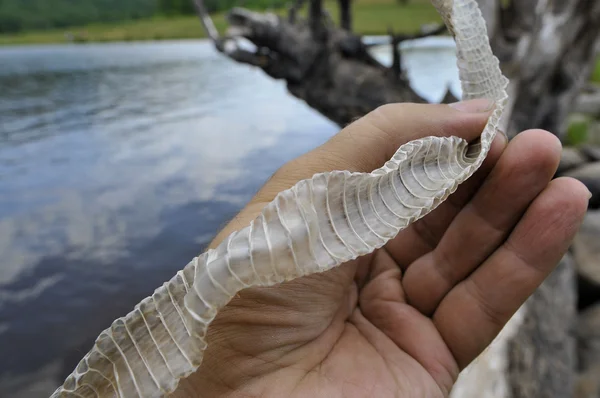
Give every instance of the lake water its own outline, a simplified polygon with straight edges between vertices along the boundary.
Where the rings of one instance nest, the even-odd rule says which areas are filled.
[[[218,230],[246,203],[273,172],[285,162],[324,142],[339,128],[285,92],[285,84],[268,79],[261,71],[233,62],[216,53],[207,42],[198,41],[158,43],[28,47],[0,49],[0,397],[47,397],[62,381],[91,346],[97,335],[201,252]]]
[[[273,172],[285,162],[321,144],[338,130],[337,126],[286,93],[284,83],[271,80],[260,71],[228,60],[203,41],[21,47],[0,49],[0,397],[23,398],[47,397],[65,378],[91,346],[97,335],[201,252],[223,225],[236,214]],[[454,52],[446,41],[439,45],[429,39],[423,52],[409,45],[404,58],[416,91],[434,101],[440,100],[449,85],[457,95]],[[381,47],[372,50],[383,63],[390,62],[389,48]]]

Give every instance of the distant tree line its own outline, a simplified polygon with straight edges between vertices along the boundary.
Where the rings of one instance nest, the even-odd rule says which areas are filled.
[[[75,25],[82,25],[97,22],[109,22],[130,19],[148,18],[156,13],[156,0],[0,0],[0,32],[5,33],[26,30],[38,30],[56,28],[63,28]]]
[[[204,0],[204,4],[209,12],[222,11],[237,6],[260,9],[265,9],[271,7],[280,7],[292,1],[289,0]],[[189,14],[195,13],[194,0],[158,0],[158,6],[159,12],[166,15]]]
[[[195,10],[193,0],[0,0],[0,33],[12,33],[27,30],[41,30],[57,28],[66,28],[70,26],[84,25],[96,22],[110,22],[146,18],[156,15],[164,15],[169,16],[194,14]],[[289,0],[205,0],[206,7],[212,12],[224,10],[236,6],[242,6],[262,9],[270,7],[277,7],[285,5]]]

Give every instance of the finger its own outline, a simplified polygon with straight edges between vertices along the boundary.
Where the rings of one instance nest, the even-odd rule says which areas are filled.
[[[490,107],[488,100],[474,100],[459,104],[462,111],[445,104],[416,104],[408,103],[384,105],[348,126],[324,144],[312,151],[289,162],[280,168],[258,194],[255,199],[259,201],[270,201],[281,191],[290,188],[298,181],[309,178],[317,173],[335,170],[347,170],[355,172],[371,172],[380,167],[391,158],[400,146],[412,140],[429,136],[457,136],[471,141],[480,135],[491,112],[486,110]]]
[[[468,278],[455,287],[443,300],[433,316],[433,320],[461,368],[466,366],[489,345],[510,318],[551,272],[566,252],[585,215],[589,198],[589,191],[579,182],[573,179],[562,178],[551,182],[548,186],[531,205],[505,243],[479,268]]]
[[[454,219],[435,249],[410,265],[405,274],[404,285],[409,303],[426,315],[431,315],[443,298],[454,286],[465,278],[502,244],[532,201],[542,192],[554,175],[560,160],[561,146],[559,141],[553,134],[540,130],[531,130],[519,134],[508,146],[487,179],[473,198]]]
[[[430,252],[436,247],[452,221],[477,191],[495,165],[507,145],[507,138],[502,134],[498,134],[491,147],[488,155],[479,170],[469,179],[460,186],[457,191],[453,194],[435,210],[430,214],[412,224],[386,245],[386,248],[398,266],[404,270],[416,260]]]

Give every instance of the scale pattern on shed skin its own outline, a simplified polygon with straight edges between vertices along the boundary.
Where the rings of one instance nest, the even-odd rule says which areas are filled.
[[[475,0],[432,0],[457,42],[458,64],[464,99],[485,98],[495,101],[495,109],[479,139],[470,145],[459,137],[428,137],[404,144],[383,167],[370,173],[339,171],[318,174],[279,194],[249,226],[230,235],[223,243],[195,258],[171,279],[142,301],[127,315],[114,321],[110,328],[102,332],[91,349],[51,397],[162,397],[174,391],[180,379],[188,376],[200,366],[206,345],[205,338],[208,326],[221,308],[227,304],[239,290],[252,286],[268,286],[330,269],[381,247],[411,223],[431,212],[477,170],[487,155],[507,99],[506,88],[508,83],[491,51],[483,18]]]

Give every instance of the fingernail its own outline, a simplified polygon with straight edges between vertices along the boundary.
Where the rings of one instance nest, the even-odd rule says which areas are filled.
[[[504,139],[504,143],[507,144],[509,141],[507,134],[502,130],[500,129],[496,129],[497,133]]]
[[[588,200],[591,200],[593,196],[592,192],[588,189]]]
[[[449,104],[449,106],[459,111],[467,113],[486,113],[492,110],[495,104],[494,100],[486,99],[475,99],[473,100],[463,101]]]

